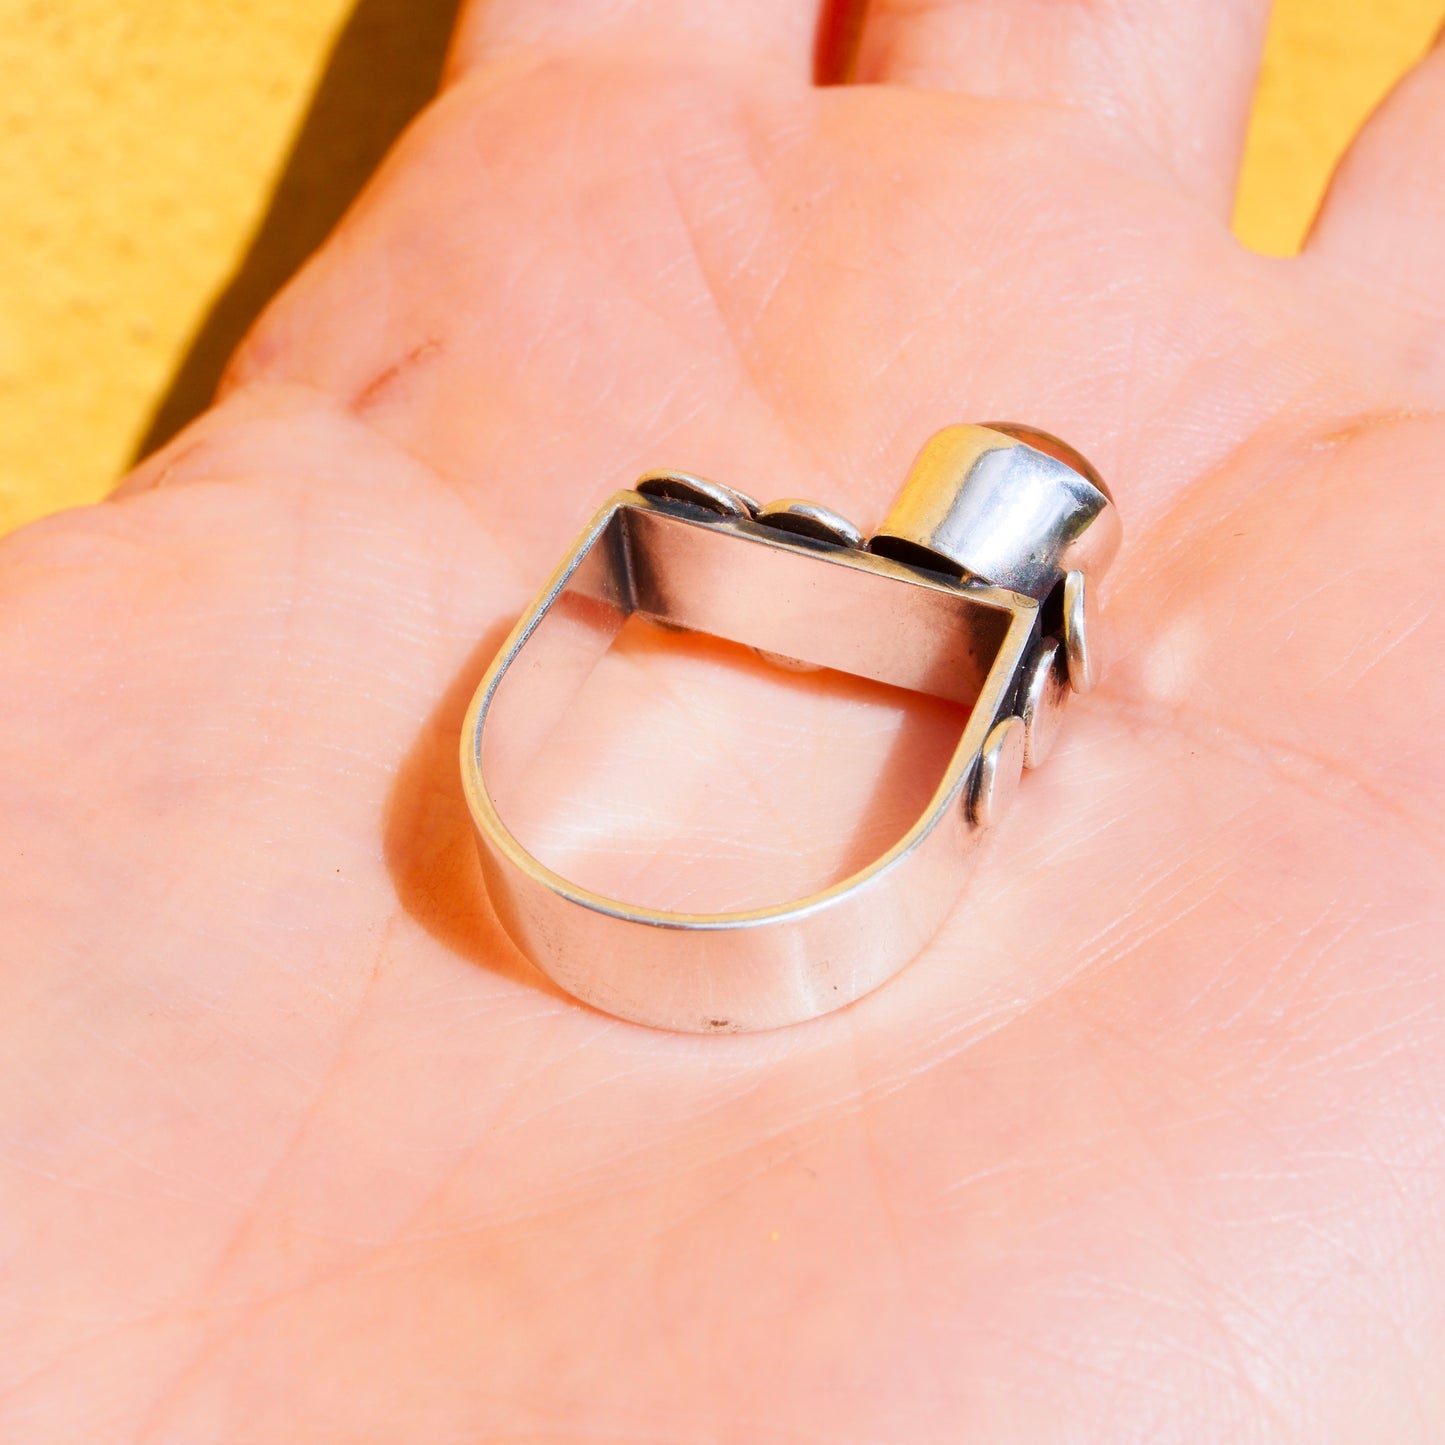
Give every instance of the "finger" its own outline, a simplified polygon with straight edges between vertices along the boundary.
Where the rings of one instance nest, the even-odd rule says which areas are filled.
[[[671,48],[680,56],[745,56],[753,60],[776,61],[804,82],[809,78],[818,18],[818,5],[812,0],[564,0],[471,0],[462,13],[450,69],[461,70],[531,52],[537,54],[604,43],[623,53],[653,47]]]
[[[1359,279],[1361,286],[1431,325],[1445,319],[1445,46],[1438,44],[1396,87],[1365,126],[1338,167],[1306,247],[1306,255],[1319,258]]]
[[[882,80],[1082,108],[1145,139],[1193,190],[1204,192],[1225,214],[1232,202],[1269,10],[1267,0],[984,0],[873,0],[858,62],[858,80]]]

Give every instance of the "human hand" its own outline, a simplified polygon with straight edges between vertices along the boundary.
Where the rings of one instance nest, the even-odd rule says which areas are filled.
[[[807,85],[812,7],[776,0],[493,0],[465,18],[450,86],[239,356],[225,399],[101,507],[59,516],[0,545],[8,989],[1,1097],[6,1438],[112,1440],[1433,1441],[1443,1432],[1445,1005],[1441,982],[1439,586],[1445,68],[1431,58],[1358,144],[1306,255],[1274,262],[1241,251],[1226,224],[1265,5],[874,4],[856,88]],[[696,1039],[622,1025],[561,997],[520,960],[489,916],[456,773],[457,726],[484,662],[595,503],[646,467],[674,463],[766,495],[809,495],[870,527],[932,429],[995,416],[1046,426],[1082,448],[1112,483],[1127,539],[1105,593],[1113,669],[1069,720],[935,944],[888,987],[845,1012],[776,1035]],[[916,813],[957,721],[946,709],[829,679],[790,678],[708,646],[637,635],[602,668],[530,793],[529,826],[575,872],[658,898],[782,889],[846,868]],[[756,755],[715,762],[743,719]]]

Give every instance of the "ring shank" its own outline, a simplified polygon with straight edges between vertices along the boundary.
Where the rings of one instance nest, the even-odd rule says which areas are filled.
[[[522,950],[569,992],[623,1018],[675,1030],[718,1032],[772,1028],[827,1012],[870,991],[915,956],[938,928],[957,895],[961,860],[976,834],[961,803],[989,728],[1011,706],[1018,665],[1037,627],[1037,604],[1010,591],[928,578],[886,558],[784,538],[750,521],[709,519],[684,505],[623,492],[602,510],[514,633],[478,689],[463,736],[463,781],[478,830],[487,887],[501,922]],[[960,743],[923,817],[879,861],[829,889],[766,909],[726,914],[683,914],[640,908],[590,893],[556,874],[529,853],[506,826],[510,800],[565,709],[630,615],[695,630],[973,706]]]

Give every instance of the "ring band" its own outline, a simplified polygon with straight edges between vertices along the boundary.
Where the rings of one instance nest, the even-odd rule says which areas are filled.
[[[663,1029],[711,1033],[767,1029],[812,1018],[854,1001],[884,982],[921,951],[953,907],[967,853],[1006,810],[1023,770],[1046,757],[1069,691],[1087,692],[1098,676],[1095,594],[1122,538],[1117,509],[1097,472],[1074,450],[1045,432],[1010,424],[950,426],[927,441],[881,528],[866,544],[848,521],[818,504],[788,499],[762,507],[742,493],[685,473],[656,471],[607,501],[515,628],[484,677],[465,719],[461,750],[463,785],[478,834],[486,886],[499,919],[520,950],[570,994],[616,1016]],[[878,859],[834,886],[775,906],[724,913],[685,913],[639,907],[586,890],[545,866],[522,846],[505,822],[510,791],[598,660],[631,615],[753,646],[764,655],[827,667],[961,703],[972,709],[959,743],[923,815]]]

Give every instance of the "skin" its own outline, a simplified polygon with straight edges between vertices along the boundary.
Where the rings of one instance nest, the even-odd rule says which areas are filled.
[[[46,1441],[1427,1442],[1445,1434],[1445,1095],[1439,638],[1445,379],[1445,58],[1427,58],[1356,143],[1303,257],[1275,262],[1242,251],[1226,225],[1265,5],[898,0],[873,6],[852,87],[808,84],[815,11],[798,0],[498,0],[465,16],[446,90],[238,356],[221,402],[100,506],[49,519],[0,543],[0,808],[6,822],[0,1140],[0,1436]],[[462,709],[490,654],[598,500],[649,466],[674,463],[766,495],[809,495],[873,527],[926,434],[949,421],[993,417],[1033,422],[1071,439],[1109,477],[1127,532],[1105,599],[1111,670],[1034,774],[935,944],[883,991],[828,1019],[761,1037],[678,1037],[611,1021],[551,989],[500,934],[482,891],[454,759]],[[833,878],[895,837],[923,801],[959,722],[947,708],[841,680],[783,674],[721,646],[637,631],[608,658],[527,782],[523,833],[577,874],[662,903],[714,905]]]

